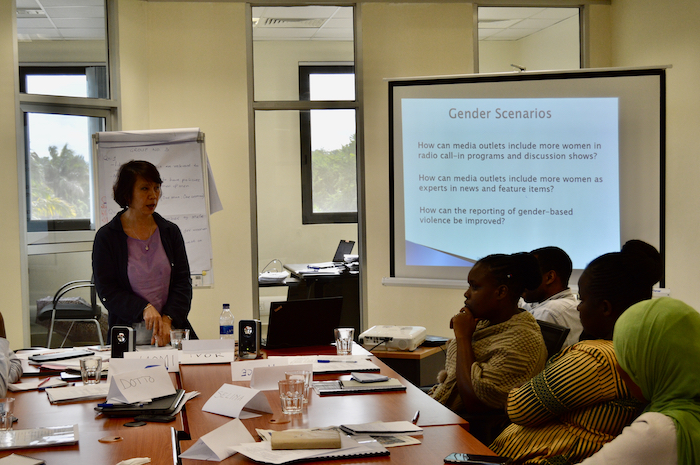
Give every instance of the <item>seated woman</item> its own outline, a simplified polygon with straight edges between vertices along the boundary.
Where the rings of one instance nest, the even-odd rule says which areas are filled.
[[[548,354],[538,325],[532,315],[518,308],[518,301],[524,290],[537,288],[541,280],[541,276],[536,258],[527,252],[510,255],[499,254],[487,256],[476,263],[468,274],[469,289],[465,292],[465,306],[449,321],[456,337],[448,342],[445,369],[438,376],[439,383],[428,392],[431,396],[459,414],[477,414],[491,412],[495,409],[502,413],[505,405],[508,392],[514,387],[520,386],[543,368]],[[471,432],[479,438],[477,421],[470,418]]]
[[[616,438],[591,457],[582,463],[586,465],[671,465],[700,463],[700,371],[697,364],[700,359],[700,314],[694,309],[682,302],[671,298],[663,298],[641,302],[629,308],[620,318],[615,327],[613,342],[621,376],[633,395],[648,404],[644,412]]]
[[[513,458],[515,463],[541,463],[574,464],[591,455],[617,436],[638,413],[642,405],[632,397],[616,370],[616,359],[612,343],[614,324],[627,308],[637,302],[651,298],[653,286],[661,277],[661,258],[655,248],[643,241],[628,241],[619,252],[605,254],[592,261],[585,269],[579,280],[579,310],[584,331],[599,339],[579,342],[552,357],[544,370],[523,386],[510,392],[508,396],[507,413],[513,423],[504,430],[489,447],[497,454]]]
[[[196,338],[188,318],[192,296],[192,288],[189,265],[182,234],[178,226],[154,212],[161,195],[161,177],[156,167],[149,162],[132,160],[120,167],[114,187],[114,199],[123,209],[108,223],[99,229],[94,240],[92,262],[95,284],[102,303],[108,310],[110,331],[114,325],[132,326],[136,331],[136,345],[155,344],[162,346],[169,343],[171,328],[190,329],[190,338]]]

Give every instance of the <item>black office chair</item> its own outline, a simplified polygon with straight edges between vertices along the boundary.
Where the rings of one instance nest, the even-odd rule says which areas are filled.
[[[63,347],[71,330],[76,322],[91,322],[95,324],[100,345],[104,345],[104,341],[100,321],[102,314],[102,309],[97,303],[96,292],[94,283],[89,280],[75,280],[67,283],[60,287],[54,296],[51,304],[47,305],[38,311],[36,319],[38,322],[50,320],[47,337],[47,347],[51,349],[51,340],[55,322],[60,321],[71,321],[71,324],[66,333],[60,347]],[[69,303],[65,301],[61,302],[61,298],[67,293],[80,288],[90,288],[90,301],[89,305],[83,302],[71,300]]]
[[[537,320],[548,352],[548,359],[561,350],[562,347],[570,331],[570,328],[565,327],[552,323],[540,320]]]

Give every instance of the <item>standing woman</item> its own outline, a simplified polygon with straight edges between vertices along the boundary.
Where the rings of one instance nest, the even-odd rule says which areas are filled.
[[[513,255],[500,254],[490,255],[478,261],[469,272],[468,279],[469,287],[465,294],[465,306],[450,320],[450,327],[454,330],[455,338],[448,342],[445,368],[438,376],[438,383],[428,392],[431,396],[462,416],[486,413],[503,412],[509,390],[523,384],[543,368],[546,360],[547,351],[538,325],[533,315],[518,308],[519,299],[525,289],[536,289],[542,280],[537,259],[529,253],[518,253]],[[481,424],[479,418],[469,416],[472,434],[486,439],[492,432],[493,426],[485,423]]]
[[[187,318],[190,310],[192,294],[190,271],[183,238],[178,226],[159,215],[155,210],[161,195],[162,180],[156,167],[149,162],[132,160],[120,167],[113,189],[114,199],[123,209],[110,222],[99,229],[95,236],[92,258],[93,273],[97,292],[109,314],[109,328],[118,325],[132,326],[136,332],[136,345],[155,344],[162,346],[169,343],[171,328],[190,329],[190,338],[197,338]]]

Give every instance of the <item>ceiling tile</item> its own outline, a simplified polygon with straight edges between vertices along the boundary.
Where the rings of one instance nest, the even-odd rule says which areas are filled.
[[[70,7],[46,7],[45,10],[50,18],[95,18],[104,17],[105,12],[104,8],[96,6],[72,6]]]
[[[559,20],[553,19],[525,19],[511,26],[511,29],[532,29],[536,31],[545,29],[559,22]]]
[[[479,7],[477,11],[479,20],[486,19],[490,20],[509,19],[521,19],[531,17],[531,16],[542,12],[545,8],[522,8],[500,7]]]
[[[17,29],[36,28],[55,28],[51,22],[48,18],[17,18]]]
[[[59,28],[92,28],[90,29],[98,28],[104,31],[105,29],[105,18],[82,18],[78,19],[70,18],[64,19],[54,19],[54,24]]]
[[[546,19],[557,19],[561,20],[566,19],[572,16],[578,15],[580,9],[576,8],[545,8],[542,12],[532,16],[533,19],[537,18]]]

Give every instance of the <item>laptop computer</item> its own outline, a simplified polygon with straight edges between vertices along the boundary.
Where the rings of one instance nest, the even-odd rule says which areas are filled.
[[[346,240],[341,240],[337,248],[334,256],[332,261],[336,263],[344,263],[344,255],[351,254],[355,243],[354,241]]]
[[[332,261],[329,262],[313,263],[307,265],[307,268],[319,270],[319,269],[332,268],[345,264],[344,260],[344,256],[351,253],[355,243],[354,241],[346,240],[341,240],[336,250]],[[293,272],[297,272],[300,270],[295,270]]]
[[[334,329],[339,326],[343,297],[331,297],[327,298],[294,300],[271,303],[268,325],[267,337],[263,344],[266,349],[273,349],[325,345],[329,345],[335,341]]]

